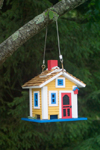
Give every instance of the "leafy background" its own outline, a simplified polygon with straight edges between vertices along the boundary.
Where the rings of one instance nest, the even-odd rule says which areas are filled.
[[[43,54],[45,33],[45,29],[40,32],[39,34],[32,38],[28,41],[22,46],[10,57],[6,61],[0,68],[0,150],[50,150],[48,149],[56,150],[60,149],[63,150],[100,150],[100,131],[99,127],[100,121],[100,57],[100,52],[100,0],[89,0],[79,7],[58,19],[61,50],[64,60],[64,67],[67,71],[83,81],[87,84],[86,88],[80,89],[79,94],[79,116],[86,117],[88,118],[88,121],[75,122],[65,122],[42,124],[33,123],[21,121],[21,117],[27,117],[29,112],[28,99],[28,90],[22,90],[21,86],[27,81],[40,73],[41,69]],[[37,15],[44,11],[44,10],[58,2],[58,0],[24,0],[26,1],[18,0],[8,0],[4,2],[2,10],[0,10],[0,43],[2,42],[13,33],[22,26]],[[57,40],[56,27],[55,23],[48,25],[48,33],[46,53],[46,61],[49,59],[58,59],[58,51]],[[60,68],[61,66],[59,61]]]

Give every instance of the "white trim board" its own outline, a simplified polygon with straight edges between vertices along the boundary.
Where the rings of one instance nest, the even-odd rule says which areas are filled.
[[[87,85],[83,83],[73,77],[66,73],[63,73],[64,76],[68,79],[74,83],[79,87],[82,88],[80,87],[85,87]]]
[[[29,113],[30,117],[32,117],[32,89],[29,89],[29,109],[30,113],[29,111],[30,115]]]
[[[41,103],[42,101],[42,119],[48,119],[48,95],[47,97],[48,91],[47,93],[48,89],[47,86],[44,86],[41,90],[42,97],[40,98],[42,98]]]
[[[75,95],[73,90],[73,95],[72,106],[73,106],[72,109],[72,118],[78,118],[78,95],[76,93]]]

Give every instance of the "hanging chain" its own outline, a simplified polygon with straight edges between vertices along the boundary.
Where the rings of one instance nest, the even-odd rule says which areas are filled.
[[[46,47],[47,35],[47,26],[46,28],[45,38],[44,51],[43,59],[42,72],[43,72],[46,66],[45,65],[45,55]]]
[[[56,20],[56,24],[57,34],[58,44],[59,56],[61,55],[60,48],[60,43],[59,38],[58,25],[57,18]]]
[[[58,43],[59,57],[62,67],[63,72],[64,71],[63,62],[63,56],[61,55],[60,46],[59,34],[58,29],[58,23],[56,18],[56,23],[57,35]],[[45,65],[45,54],[46,48],[47,34],[47,26],[46,28],[45,38],[44,51],[43,59],[42,72],[43,72],[46,66]]]
[[[56,24],[57,34],[58,44],[59,56],[60,61],[62,66],[62,70],[64,70],[63,63],[63,56],[61,55],[60,46],[59,34],[58,29],[58,23],[56,18]]]

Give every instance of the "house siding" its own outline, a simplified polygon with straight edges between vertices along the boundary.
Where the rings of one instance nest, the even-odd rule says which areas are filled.
[[[35,117],[37,116],[35,115],[40,115],[40,119],[42,119],[42,112],[41,99],[42,99],[41,94],[41,87],[40,89],[36,88],[38,89],[32,89],[32,116]],[[40,104],[40,108],[36,108],[38,109],[34,108],[34,93],[35,91],[39,91],[39,96]]]
[[[59,117],[59,91],[68,91],[66,90],[71,91],[73,90],[73,86],[75,86],[75,84],[69,80],[65,78],[65,87],[63,88],[56,88],[56,79],[52,81],[46,85],[48,88],[48,95],[47,93],[48,101],[48,119],[50,119],[50,115],[58,115],[58,119]],[[57,96],[58,94],[58,100],[57,98],[58,102],[58,106],[49,106],[49,91],[57,91],[58,92]],[[62,77],[64,76],[60,76],[58,77]]]

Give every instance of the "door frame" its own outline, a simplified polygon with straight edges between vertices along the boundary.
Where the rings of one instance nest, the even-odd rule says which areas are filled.
[[[72,103],[73,97],[73,91],[59,91],[59,118],[63,119],[62,118],[62,108],[61,97],[61,93],[71,93],[71,103],[74,104]],[[72,107],[73,107],[73,106],[72,105]]]

